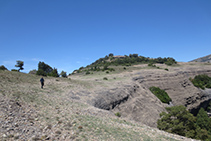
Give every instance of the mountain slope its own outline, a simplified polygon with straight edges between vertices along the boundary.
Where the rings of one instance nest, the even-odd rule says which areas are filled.
[[[210,55],[206,55],[208,56],[198,58],[191,61],[189,62],[211,62],[211,53]]]
[[[105,81],[101,81],[102,77],[105,77],[105,74],[96,74],[93,82],[89,80],[93,80],[93,76],[74,76],[70,79],[60,78],[45,77],[45,84],[44,89],[41,89],[39,81],[40,77],[35,75],[25,74],[16,72],[0,71],[0,140],[163,140],[192,140],[179,136],[167,133],[154,128],[149,127],[141,123],[135,122],[122,117],[120,118],[114,115],[112,111],[103,110],[93,107],[84,101],[89,101],[90,97],[95,97],[95,92],[103,88],[105,89],[109,88],[110,84],[118,85],[118,83],[126,79],[122,78],[122,74],[117,75],[116,79]],[[107,78],[113,77],[106,74]],[[126,75],[131,72],[127,72],[123,74]]]

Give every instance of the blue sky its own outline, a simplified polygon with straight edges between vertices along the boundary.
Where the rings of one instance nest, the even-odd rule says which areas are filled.
[[[211,54],[211,0],[61,0],[63,1],[55,0],[0,0],[0,65],[4,65],[9,69],[15,69],[16,60],[24,61],[24,68],[23,72],[28,72],[33,69],[37,69],[39,61],[43,61],[52,67],[57,68],[60,72],[64,69],[68,74],[82,66],[87,66],[96,60],[105,56],[112,52],[115,55],[127,55],[135,53],[147,57],[155,58],[158,57],[172,57],[179,61],[186,62],[204,56]]]

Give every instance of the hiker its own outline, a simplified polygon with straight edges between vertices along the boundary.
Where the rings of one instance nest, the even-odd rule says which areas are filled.
[[[44,84],[44,81],[43,76],[40,80],[41,84],[41,88],[43,88]]]

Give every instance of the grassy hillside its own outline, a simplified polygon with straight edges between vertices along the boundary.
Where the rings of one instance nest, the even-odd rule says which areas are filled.
[[[41,89],[39,81],[40,77],[35,75],[6,71],[0,71],[0,136],[0,140],[155,140],[153,141],[162,140],[189,140],[189,139],[179,136],[167,133],[154,128],[151,128],[143,124],[127,120],[116,116],[112,113],[108,111],[98,109],[82,102],[81,100],[74,99],[69,96],[69,93],[80,89],[84,90],[89,89],[94,86],[91,83],[81,76],[75,77],[78,79],[44,77],[45,81],[44,89]]]
[[[176,64],[177,64],[176,60],[172,58],[168,57],[169,58],[160,58],[162,57],[156,58],[152,58],[141,56],[140,56],[137,54],[130,54],[128,57],[127,55],[121,56],[115,56],[112,54],[108,54],[110,55],[107,55],[103,58],[101,58],[97,60],[91,64],[85,67],[82,67],[77,70],[74,71],[73,74],[78,73],[85,72],[86,74],[90,74],[91,72],[106,71],[107,73],[117,70],[113,67],[117,66],[121,66],[125,69],[130,66],[140,64],[147,64],[150,66],[155,66],[154,64],[156,63],[169,65],[170,66]]]

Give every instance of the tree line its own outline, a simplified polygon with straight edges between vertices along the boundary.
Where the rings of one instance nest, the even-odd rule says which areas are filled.
[[[67,78],[65,77],[67,77],[67,73],[64,71],[63,71],[59,74],[57,69],[56,68],[52,68],[52,67],[45,63],[40,61],[38,64],[38,70],[32,70],[28,73],[33,74],[44,76],[46,76],[59,77],[59,76]],[[24,62],[19,60],[15,62],[18,63],[14,66],[18,68],[16,71],[16,69],[12,69],[11,71],[15,71],[20,72],[20,70],[24,70],[23,65],[24,67]],[[3,65],[1,65],[0,68],[0,70],[9,70]]]
[[[125,55],[121,57],[115,57],[112,53],[108,55],[107,55],[103,58],[101,58],[97,60],[89,66],[96,66],[94,65],[103,66],[104,64],[111,65],[125,65],[125,66],[134,64],[143,63],[159,63],[169,65],[177,64],[176,60],[170,57],[166,58],[167,57],[163,58],[159,57],[157,58],[153,58],[155,59],[151,58],[142,56],[140,56],[137,54],[130,54],[129,56]]]

